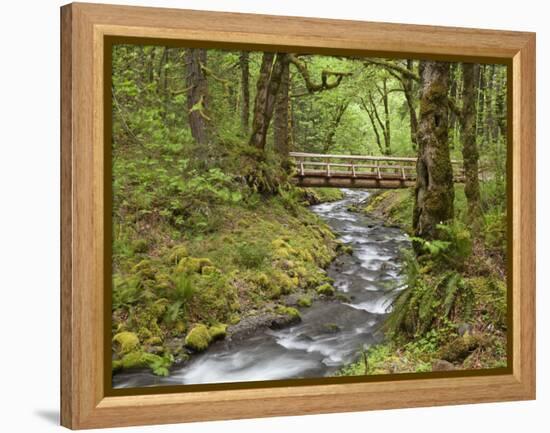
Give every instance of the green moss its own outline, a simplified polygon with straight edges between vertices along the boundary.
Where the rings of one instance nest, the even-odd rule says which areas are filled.
[[[272,274],[272,282],[271,280],[272,294],[273,294],[278,296],[282,294],[287,294],[291,293],[297,289],[299,285],[299,281],[298,277],[291,277],[284,272],[278,271],[274,271]]]
[[[190,330],[185,339],[185,345],[189,348],[196,351],[202,351],[206,349],[209,345],[212,339],[209,330],[206,326],[202,324],[196,325]]]
[[[205,275],[210,275],[216,273],[220,272],[219,271],[215,266],[204,266],[201,271],[202,274]]]
[[[148,249],[148,244],[147,240],[143,239],[136,239],[132,244],[132,248],[135,253],[145,253]]]
[[[211,326],[208,330],[208,331],[212,340],[222,339],[226,337],[227,331],[227,325],[225,324],[218,324]]]
[[[182,244],[175,246],[171,248],[166,256],[167,261],[170,263],[175,264],[179,262],[182,258],[188,257],[188,250],[186,246]]]
[[[161,376],[166,376],[170,373],[168,369],[172,362],[172,357],[163,357],[153,354],[141,351],[133,351],[125,355],[119,360],[113,361],[113,370],[136,368],[150,368],[154,374]]]
[[[125,354],[131,352],[135,350],[139,347],[140,343],[138,336],[134,332],[121,332],[115,335],[112,340],[116,345],[116,349],[118,354]]]
[[[440,358],[450,362],[463,362],[475,349],[484,344],[484,339],[477,335],[466,334],[452,340],[440,349]]]
[[[131,273],[138,274],[144,278],[150,279],[154,279],[157,271],[156,266],[152,262],[152,261],[148,259],[144,259],[134,266]]]
[[[289,318],[301,320],[301,316],[299,311],[296,308],[284,306],[278,306],[275,311],[279,314],[289,317]]]
[[[337,245],[337,251],[341,252],[339,253],[351,255],[353,254],[353,248],[352,246],[339,243]]]
[[[239,315],[237,314],[231,314],[229,318],[229,322],[231,325],[235,325],[239,323],[241,319]]]
[[[180,260],[175,270],[176,274],[187,273],[185,274],[197,273],[201,273],[204,267],[213,267],[213,264],[210,259],[206,258],[185,257]]]
[[[330,284],[327,283],[320,285],[316,290],[319,295],[328,296],[333,296],[335,292],[335,291],[334,287]]]
[[[159,272],[155,275],[156,287],[159,290],[167,290],[171,288],[172,286],[172,280],[169,274],[165,272]]]
[[[285,249],[290,247],[289,245],[284,239],[278,238],[279,239],[274,239],[271,243],[272,247],[276,249],[281,248],[285,248]]]
[[[186,324],[181,319],[174,324],[174,330],[176,333],[177,334],[183,334],[186,330]]]
[[[302,296],[304,297],[299,298],[297,302],[297,305],[300,307],[309,307],[312,305],[312,301],[311,297],[307,296]]]
[[[157,345],[162,344],[163,341],[162,338],[153,336],[154,337],[150,337],[147,341],[146,339],[145,344],[152,345]]]

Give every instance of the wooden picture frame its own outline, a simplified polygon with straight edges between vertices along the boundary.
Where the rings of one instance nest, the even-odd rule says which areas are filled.
[[[72,429],[322,413],[531,399],[535,399],[535,37],[532,33],[316,19],[74,3],[61,8],[61,329],[61,424]],[[512,307],[512,368],[507,372],[490,375],[432,376],[419,378],[407,376],[366,382],[330,383],[301,386],[256,387],[138,395],[108,395],[105,379],[105,353],[110,353],[110,340],[105,341],[105,306],[104,275],[110,270],[104,258],[104,244],[109,239],[106,212],[108,197],[105,188],[106,136],[104,121],[106,102],[104,98],[104,66],[108,55],[105,49],[108,38],[153,38],[189,44],[208,43],[220,47],[306,51],[320,53],[345,53],[459,60],[491,59],[509,65],[511,72],[509,103],[511,114],[509,190],[510,194],[512,266],[510,299]]]

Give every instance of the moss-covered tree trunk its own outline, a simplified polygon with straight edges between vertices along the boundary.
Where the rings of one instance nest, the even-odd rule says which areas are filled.
[[[480,200],[480,193],[478,173],[478,164],[479,156],[476,139],[476,119],[477,115],[476,110],[476,85],[475,81],[477,74],[476,69],[480,66],[470,63],[463,63],[463,100],[461,120],[462,138],[463,145],[462,149],[465,177],[465,194],[467,199],[468,211],[468,220],[472,227],[474,233],[478,233],[481,215]]]
[[[185,54],[186,70],[187,75],[186,79],[187,89],[187,103],[189,123],[192,135],[196,143],[200,145],[208,143],[208,89],[207,78],[203,67],[206,66],[207,58],[207,51],[204,49],[191,48],[186,50]]]
[[[418,120],[416,110],[416,106],[415,102],[417,98],[414,81],[409,77],[403,75],[401,79],[402,84],[408,108],[409,112],[411,141],[411,145],[413,150],[417,150],[417,140]],[[413,60],[407,60],[407,70],[413,72]]]
[[[272,117],[277,94],[281,81],[282,74],[287,55],[279,53],[276,57],[273,53],[264,53],[260,70],[257,82],[257,92],[255,101],[251,136],[249,144],[262,152],[265,150],[267,134]]]
[[[241,95],[242,99],[241,112],[241,122],[242,128],[245,133],[248,133],[249,123],[250,102],[249,79],[249,53],[246,51],[242,51],[239,58],[239,63],[241,71]]]
[[[290,77],[289,62],[285,60],[282,65],[282,70],[279,89],[276,98],[274,113],[274,146],[276,151],[279,155],[285,169],[289,166],[288,162],[290,147],[289,111],[289,83]]]
[[[451,220],[454,216],[454,194],[453,175],[450,157],[448,139],[448,104],[449,64],[445,62],[424,61],[421,67],[421,91],[419,121],[417,136],[418,144],[417,177],[415,192],[415,205],[413,213],[413,226],[415,235],[428,239],[433,239],[438,237],[437,225]]]

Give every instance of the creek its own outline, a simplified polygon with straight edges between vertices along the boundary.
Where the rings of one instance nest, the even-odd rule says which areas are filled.
[[[366,199],[369,195],[368,190],[343,190],[344,198],[338,201],[311,206],[311,210],[323,219],[337,235],[340,240],[353,248],[353,255],[344,254],[335,259],[326,271],[334,281],[334,287],[348,299],[340,296],[330,300],[315,299],[311,307],[300,309],[302,319],[300,323],[279,330],[261,329],[249,337],[235,341],[219,341],[180,368],[173,369],[169,378],[158,377],[146,371],[124,372],[113,376],[113,387],[118,388],[174,384],[194,384],[323,377],[332,375],[341,367],[358,359],[361,350],[381,341],[383,337],[380,326],[388,316],[392,300],[404,287],[401,273],[402,263],[401,250],[410,246],[408,236],[398,228],[385,226],[382,220],[347,209],[351,206]]]

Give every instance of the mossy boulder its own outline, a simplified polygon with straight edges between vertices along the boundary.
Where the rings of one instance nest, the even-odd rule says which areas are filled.
[[[335,290],[333,286],[332,285],[328,283],[321,284],[323,285],[318,286],[316,290],[319,295],[325,296],[329,297],[334,295],[335,294]]]
[[[154,354],[141,351],[138,350],[125,354],[121,359],[113,361],[112,366],[114,371],[122,369],[138,368],[142,368],[146,367],[151,369],[154,374],[161,376],[169,376],[169,368],[172,362],[172,357],[163,357]]]
[[[303,296],[297,300],[297,305],[300,307],[309,307],[312,305],[312,301],[311,297],[307,296]]]
[[[205,350],[209,345],[211,343],[212,339],[209,329],[206,325],[202,324],[196,325],[190,330],[185,339],[185,343],[186,347],[198,352]]]
[[[276,313],[281,315],[286,316],[293,321],[300,321],[301,317],[300,313],[296,308],[284,306],[278,306],[276,309]]]
[[[227,333],[227,325],[225,324],[218,324],[211,326],[208,330],[208,331],[212,340],[224,339]]]
[[[185,274],[198,273],[202,273],[202,270],[206,267],[213,267],[213,264],[209,258],[204,258],[184,257],[186,258],[181,259],[178,264],[175,270],[176,274],[187,273]]]
[[[121,355],[134,351],[139,347],[140,341],[138,337],[135,333],[126,331],[117,334],[113,337],[112,341],[115,345],[115,349],[118,354]]]
[[[462,336],[454,339],[441,348],[439,355],[441,359],[452,363],[464,361],[473,351],[484,344],[484,339],[480,336],[467,333]]]
[[[351,255],[353,254],[353,250],[352,246],[340,243],[338,243],[337,246],[337,251],[342,254],[346,254]]]

